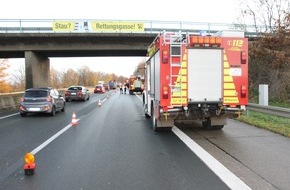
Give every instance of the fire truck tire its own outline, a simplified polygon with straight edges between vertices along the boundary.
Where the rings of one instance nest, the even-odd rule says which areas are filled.
[[[158,131],[157,124],[158,121],[155,117],[154,111],[154,107],[152,104],[151,109],[151,115],[152,123],[152,127],[154,131]]]
[[[147,105],[145,104],[144,103],[143,107],[146,119],[147,118],[151,118],[151,117],[148,112]]]

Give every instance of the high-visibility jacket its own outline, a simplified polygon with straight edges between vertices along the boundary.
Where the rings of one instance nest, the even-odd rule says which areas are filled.
[[[133,88],[135,89],[136,88],[141,88],[142,83],[143,82],[139,80],[135,80],[133,84]]]

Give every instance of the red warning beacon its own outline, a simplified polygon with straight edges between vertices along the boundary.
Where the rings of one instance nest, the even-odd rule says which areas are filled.
[[[24,171],[25,175],[32,175],[34,174],[35,166],[36,166],[34,156],[32,153],[27,153],[24,158],[25,163],[24,166]]]

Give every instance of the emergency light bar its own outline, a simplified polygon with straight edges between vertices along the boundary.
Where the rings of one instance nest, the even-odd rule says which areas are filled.
[[[196,47],[201,47],[205,46],[214,47],[220,47],[221,43],[221,37],[211,36],[190,36],[189,45],[189,46]]]

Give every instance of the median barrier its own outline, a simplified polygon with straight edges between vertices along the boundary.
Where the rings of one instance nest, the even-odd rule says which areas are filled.
[[[16,93],[2,94],[0,94],[0,113],[11,112],[11,111],[15,111],[19,109],[20,98],[22,97],[23,93],[24,92],[20,92]]]

